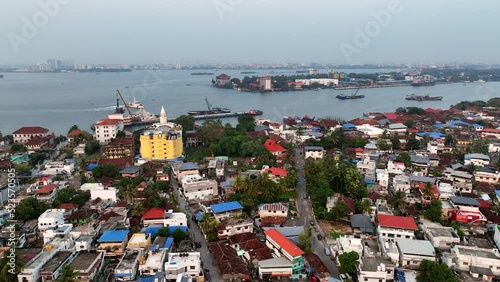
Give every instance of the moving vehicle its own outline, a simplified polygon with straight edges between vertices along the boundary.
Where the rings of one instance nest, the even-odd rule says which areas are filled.
[[[324,253],[328,256],[332,255],[331,254],[330,248],[328,247],[324,247]]]

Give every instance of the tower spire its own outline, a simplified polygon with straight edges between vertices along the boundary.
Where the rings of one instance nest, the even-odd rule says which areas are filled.
[[[160,114],[160,124],[166,124],[167,122],[167,117],[166,112],[163,106],[162,106]]]

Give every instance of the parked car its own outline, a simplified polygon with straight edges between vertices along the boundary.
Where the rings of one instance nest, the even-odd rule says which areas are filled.
[[[324,247],[324,253],[328,256],[330,256],[331,255],[330,248],[328,247]]]
[[[200,242],[195,242],[195,247],[197,248],[201,248],[201,246],[202,246]]]

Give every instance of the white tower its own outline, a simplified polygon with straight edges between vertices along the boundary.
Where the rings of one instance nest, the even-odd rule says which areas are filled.
[[[160,114],[160,124],[166,124],[167,122],[167,117],[164,107],[162,106]]]

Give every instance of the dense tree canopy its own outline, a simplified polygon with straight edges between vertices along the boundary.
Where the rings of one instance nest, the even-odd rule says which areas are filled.
[[[67,203],[73,203],[78,204],[79,208],[80,207],[84,206],[86,202],[90,199],[90,195],[89,192],[78,190],[76,190],[72,188],[63,188],[57,192],[56,196],[54,200],[53,205],[54,207],[58,207],[60,204]]]
[[[97,179],[99,179],[103,177],[114,177],[118,176],[119,172],[115,165],[109,164],[101,164],[103,165],[99,165],[93,169],[92,173],[94,178]]]
[[[186,131],[193,130],[195,126],[195,121],[194,117],[187,115],[180,115],[175,121],[175,123],[181,125],[182,128],[184,132]]]
[[[355,251],[351,251],[351,252],[344,253],[340,255],[339,255],[338,259],[340,264],[340,270],[342,273],[355,274],[356,272],[356,263],[359,258],[359,254]]]
[[[23,220],[23,221],[27,220],[36,219],[46,210],[50,208],[50,205],[44,202],[39,201],[34,198],[25,198],[16,206],[15,211],[15,219],[18,220]]]
[[[423,260],[420,265],[420,272],[417,278],[417,282],[426,282],[430,281],[437,282],[458,282],[459,280],[445,264],[441,264],[431,261],[427,260]]]

